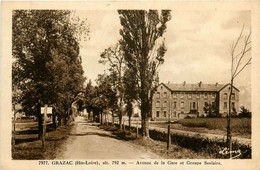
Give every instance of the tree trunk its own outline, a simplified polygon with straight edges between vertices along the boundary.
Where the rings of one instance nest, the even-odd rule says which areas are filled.
[[[105,125],[108,126],[107,115],[107,113],[105,113]]]
[[[43,126],[42,123],[43,125],[42,114],[40,112],[40,110],[37,117],[38,121],[38,139],[41,139],[42,137],[43,130]]]
[[[62,124],[62,119],[60,115],[58,117],[58,126],[59,128]]]
[[[103,125],[103,113],[101,111],[100,116],[100,125]]]
[[[231,84],[229,98],[229,106],[228,104],[229,111],[227,117],[227,146],[229,150],[229,158],[232,158],[232,144],[231,129],[231,98],[233,90],[233,79],[231,79]]]
[[[129,134],[131,134],[131,115],[129,115]]]
[[[146,116],[142,116],[142,136],[145,137],[149,138],[149,118]]]
[[[54,112],[52,116],[53,127],[56,131],[57,126],[56,121],[56,114]]]
[[[122,130],[122,115],[120,110],[119,119],[119,130]]]
[[[67,125],[67,116],[65,116],[64,119],[64,125]]]
[[[114,112],[112,112],[112,126],[114,126]]]

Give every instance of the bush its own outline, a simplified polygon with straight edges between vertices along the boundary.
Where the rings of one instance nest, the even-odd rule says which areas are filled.
[[[251,118],[252,114],[250,111],[243,106],[241,107],[241,111],[238,116],[238,117],[245,118]]]
[[[186,148],[193,150],[196,152],[205,152],[211,155],[216,158],[225,159],[229,155],[225,155],[219,154],[219,151],[223,150],[226,146],[226,144],[223,139],[223,141],[219,141],[211,140],[207,138],[203,138],[199,136],[191,136],[179,134],[177,134],[176,133],[171,135],[171,141],[172,143],[180,146]],[[251,157],[251,147],[249,146],[242,145],[234,141],[233,144],[233,150],[241,150],[242,154],[239,158],[246,159],[250,159]],[[166,142],[167,140],[167,133],[154,130],[149,130],[149,134],[152,139]]]

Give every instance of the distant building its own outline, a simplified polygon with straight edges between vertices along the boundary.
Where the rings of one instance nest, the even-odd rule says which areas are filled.
[[[185,81],[183,84],[173,84],[169,83],[167,84],[161,83],[157,88],[157,90],[153,96],[152,115],[152,119],[158,119],[162,118],[167,119],[183,118],[187,116],[196,117],[211,115],[213,116],[216,115],[226,116],[228,112],[229,105],[228,100],[230,92],[230,84],[202,84],[202,82],[195,84],[188,84],[187,85]],[[233,113],[237,114],[239,107],[239,90],[235,87],[233,88],[231,105]]]

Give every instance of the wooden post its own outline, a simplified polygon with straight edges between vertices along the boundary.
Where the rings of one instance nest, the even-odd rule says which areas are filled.
[[[171,139],[170,128],[170,123],[168,126],[168,134],[167,145],[167,149],[168,151],[171,143]]]
[[[13,133],[12,144],[12,148],[14,152],[15,144],[15,123],[16,115],[16,111],[14,108],[14,113],[13,126]]]
[[[137,123],[136,130],[136,138],[138,138],[138,125]]]
[[[42,150],[45,151],[46,147],[45,149],[45,144],[46,130],[46,124],[47,110],[47,104],[45,104],[44,112],[43,121],[43,129],[42,144]]]

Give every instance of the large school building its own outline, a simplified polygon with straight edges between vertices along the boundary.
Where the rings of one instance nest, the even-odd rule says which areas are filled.
[[[173,84],[169,83],[167,84],[161,83],[157,88],[157,90],[153,96],[152,115],[152,119],[169,118],[173,119],[176,118],[183,118],[187,116],[196,117],[206,116],[210,114],[215,115],[219,115],[226,116],[228,112],[229,104],[228,100],[230,92],[231,84],[203,84],[201,81],[197,84],[187,84],[185,82],[181,84]],[[239,90],[233,86],[233,90],[231,97],[231,102],[232,112],[236,114],[239,108]]]

